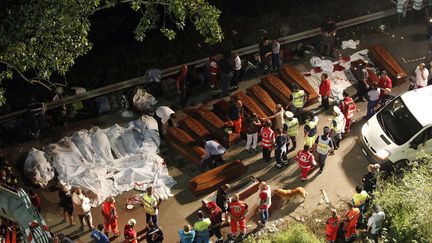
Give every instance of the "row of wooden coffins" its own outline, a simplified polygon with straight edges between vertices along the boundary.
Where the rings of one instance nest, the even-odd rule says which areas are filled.
[[[212,139],[216,140],[222,144],[226,148],[232,147],[240,138],[240,134],[227,131],[226,121],[229,108],[229,102],[223,99],[213,104],[212,110],[203,106],[184,110],[185,115],[178,128],[174,127],[168,128],[167,133],[167,141],[169,146],[178,153],[188,160],[198,165],[201,165],[201,160],[205,153],[204,146],[205,142]],[[308,82],[300,71],[294,67],[289,65],[284,65],[280,70],[279,74],[269,74],[261,78],[260,82],[246,89],[246,92],[240,91],[233,93],[230,98],[241,101],[246,114],[256,113],[260,117],[266,117],[274,115],[276,104],[280,104],[286,108],[290,103],[289,98],[292,92],[293,84],[297,84],[300,88],[304,90],[307,96],[307,101],[306,106],[310,105],[318,101],[319,95]],[[189,184],[189,188],[194,195],[199,195],[210,192],[221,185],[237,178],[246,172],[246,168],[241,161],[234,161],[204,173],[192,179]],[[389,75],[394,81],[394,85],[398,85],[406,79],[406,73],[393,56],[383,46],[374,46],[369,49],[369,55],[374,63],[379,67],[387,71]],[[377,81],[376,75],[369,75],[372,83]],[[354,59],[352,66],[358,65],[359,61]]]

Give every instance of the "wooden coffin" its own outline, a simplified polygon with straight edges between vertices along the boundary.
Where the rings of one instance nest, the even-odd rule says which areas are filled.
[[[180,128],[187,132],[199,145],[204,147],[205,144],[207,140],[210,140],[214,138],[207,128],[203,125],[197,120],[189,115],[185,114],[183,120],[180,121]]]
[[[393,81],[394,86],[398,85],[403,82],[407,78],[407,74],[406,72],[400,65],[390,52],[385,48],[382,46],[378,45],[369,48],[369,56],[375,64],[376,65],[380,68],[386,70],[388,74]]]
[[[246,173],[246,167],[240,160],[236,160],[236,161],[224,164],[199,175],[189,181],[189,188],[192,193],[196,196],[204,194],[209,193],[217,189],[222,185],[240,177],[242,175]]]
[[[352,61],[350,64],[350,69],[357,81],[361,81],[361,80],[363,77],[362,72],[360,68],[360,64],[364,63],[362,59],[357,59],[359,60]],[[369,63],[367,67],[367,72],[368,70],[369,77],[367,81],[368,85],[377,84],[378,84],[379,78],[377,74],[371,69],[372,67],[373,66]]]
[[[228,192],[230,195],[239,194],[240,200],[244,200],[252,195],[258,191],[259,185],[260,182],[254,177],[253,176],[249,178],[246,178],[232,185],[231,186]],[[202,204],[203,208],[207,210],[209,213],[209,209],[207,207],[207,203],[212,201],[216,201],[216,199],[217,191],[215,191],[203,199],[202,200]],[[220,189],[216,188],[216,190]]]
[[[223,99],[222,99],[217,102],[213,104],[213,112],[225,122],[228,121],[228,114],[230,106],[229,102]]]
[[[300,72],[299,70],[294,67],[290,65],[285,65],[281,68],[280,72],[282,76],[284,79],[285,83],[291,87],[292,83],[295,83],[308,94],[308,100],[305,105],[309,105],[314,103],[318,101],[319,96],[318,94]]]
[[[225,131],[225,122],[220,119],[216,114],[209,110],[202,107],[200,107],[192,111],[192,115],[211,132],[222,145],[227,148],[231,147],[240,137],[240,134],[234,133],[229,133]]]
[[[274,115],[275,111],[276,104],[269,94],[258,84],[254,85],[248,89],[247,88],[247,93],[260,107],[264,111],[265,111],[268,116]]]
[[[261,79],[261,85],[269,94],[277,104],[281,104],[284,108],[288,106],[290,102],[289,99],[292,93],[291,91],[285,83],[273,74],[268,74],[270,75],[267,75]]]
[[[244,111],[248,113],[249,114],[256,113],[258,117],[267,117],[267,114],[258,106],[256,102],[255,102],[248,96],[242,91],[239,91],[233,94],[232,94],[231,98],[234,99],[240,100],[242,102]]]
[[[169,127],[167,130],[167,141],[168,145],[172,147],[178,153],[190,161],[195,163],[201,166],[201,158],[204,156],[205,152],[204,148],[198,145],[198,143],[187,133],[183,130],[179,128],[173,127]]]

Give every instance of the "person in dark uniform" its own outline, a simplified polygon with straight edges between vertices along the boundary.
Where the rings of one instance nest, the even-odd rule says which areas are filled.
[[[68,185],[62,185],[62,186],[58,193],[60,201],[59,202],[59,207],[63,209],[64,216],[64,220],[62,221],[67,222],[65,221],[69,220],[70,225],[75,225],[74,220],[74,214],[73,216],[74,209],[71,191],[70,193],[71,187]]]
[[[321,32],[324,50],[323,51],[323,56],[330,56],[332,53],[334,49],[336,37],[336,33],[337,29],[336,24],[332,19],[332,18],[328,16],[325,20],[323,24],[321,26]]]

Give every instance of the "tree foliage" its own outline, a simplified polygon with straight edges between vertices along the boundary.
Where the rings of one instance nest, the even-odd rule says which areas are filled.
[[[222,41],[223,35],[218,20],[221,12],[205,0],[5,0],[0,3],[0,56],[0,79],[12,79],[13,75],[17,74],[24,80],[30,83],[43,85],[50,90],[61,84],[51,82],[50,80],[53,74],[64,75],[75,62],[77,58],[89,52],[92,46],[88,38],[91,24],[89,18],[98,11],[124,4],[128,4],[135,11],[141,12],[142,16],[135,30],[136,40],[141,41],[145,38],[148,31],[159,28],[160,32],[170,40],[176,38],[176,31],[182,31],[189,20],[197,31],[202,35],[207,43],[212,44]],[[169,28],[167,22],[174,23],[174,28]]]
[[[393,178],[389,180],[379,179],[377,191],[374,194],[374,203],[381,205],[389,220],[388,229],[388,234],[387,238],[396,242],[432,242],[432,231],[430,228],[432,224],[432,167],[432,155],[423,154],[420,158],[411,165],[412,169],[405,172],[403,179]]]
[[[249,237],[244,241],[247,243],[320,243],[325,241],[319,239],[311,230],[304,225],[299,223],[296,223],[289,226],[290,227],[274,234],[266,234],[259,237]]]

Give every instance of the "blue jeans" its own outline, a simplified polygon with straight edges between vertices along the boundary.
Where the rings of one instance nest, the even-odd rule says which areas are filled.
[[[367,108],[367,113],[366,118],[368,118],[368,119],[374,115],[375,113],[375,108],[377,105],[379,100],[375,100],[377,101],[368,101]]]
[[[269,217],[269,213],[268,209],[264,210],[261,210],[260,212],[261,222],[264,224],[268,222]]]

